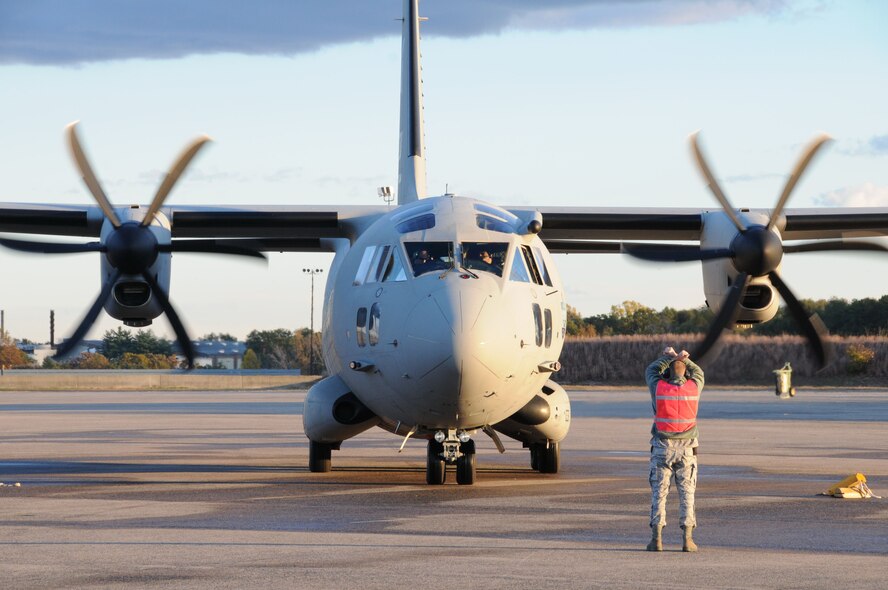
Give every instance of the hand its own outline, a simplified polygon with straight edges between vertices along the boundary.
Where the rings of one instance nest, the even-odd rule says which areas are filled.
[[[677,356],[678,360],[682,360],[683,361],[689,358],[689,354],[686,350],[682,350]]]
[[[677,355],[673,347],[672,348],[671,346],[664,349],[663,353],[665,356],[669,356],[675,358]]]

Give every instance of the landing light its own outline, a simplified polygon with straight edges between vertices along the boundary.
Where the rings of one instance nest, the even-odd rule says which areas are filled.
[[[446,440],[446,433],[443,433],[445,432],[439,430],[434,435],[435,442],[442,443]]]
[[[458,436],[459,441],[462,443],[467,443],[470,439],[471,438],[468,432],[464,431],[460,431],[457,436]]]

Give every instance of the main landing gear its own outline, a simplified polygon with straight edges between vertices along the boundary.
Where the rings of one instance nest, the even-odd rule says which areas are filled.
[[[426,480],[429,485],[441,485],[445,483],[448,464],[455,465],[457,482],[460,485],[471,485],[475,482],[476,474],[476,453],[474,440],[468,439],[464,442],[459,441],[454,432],[451,436],[447,436],[442,442],[433,439],[428,442]]]
[[[560,465],[560,447],[558,442],[549,442],[547,443],[533,443],[529,445],[531,460],[531,468],[542,473],[558,473]]]
[[[313,441],[309,441],[309,472],[330,472],[332,463],[331,458],[332,454],[332,450],[339,450],[339,444],[326,444]]]

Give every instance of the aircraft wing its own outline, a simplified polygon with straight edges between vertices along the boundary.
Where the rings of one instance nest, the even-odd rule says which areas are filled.
[[[389,209],[384,206],[232,206],[165,206],[162,211],[170,221],[173,237],[212,240],[221,244],[239,244],[265,251],[330,251],[329,238],[354,239]],[[506,207],[512,212],[521,215],[539,211],[543,219],[541,238],[552,253],[620,253],[620,240],[699,241],[705,215],[721,211],[716,209],[668,208]],[[785,224],[782,234],[784,240],[811,239],[834,239],[888,235],[888,208],[810,208],[784,210]],[[62,236],[99,237],[104,218],[98,206],[50,205],[18,203],[0,204],[0,232]]]
[[[710,213],[721,213],[720,209],[660,208],[506,207],[509,211],[519,215],[537,211],[542,215],[543,227],[539,235],[552,253],[619,253],[621,240],[698,241],[702,232],[704,216]],[[784,240],[811,239],[835,239],[888,235],[888,208],[813,208],[784,210],[785,226],[781,233]]]
[[[324,238],[343,238],[352,240],[389,209],[383,206],[232,206],[211,207],[195,206],[171,206],[160,209],[170,222],[172,237],[211,240],[218,244],[242,245],[265,251],[328,251],[332,249],[330,241]],[[0,204],[0,232],[62,236],[99,237],[104,219],[103,212],[98,206],[18,204]]]

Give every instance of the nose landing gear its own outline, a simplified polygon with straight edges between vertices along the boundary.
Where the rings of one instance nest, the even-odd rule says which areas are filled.
[[[458,436],[456,430],[451,430],[445,436],[442,431],[435,437],[443,440],[430,440],[428,444],[426,481],[430,485],[443,485],[446,479],[446,465],[455,465],[457,482],[460,485],[473,485],[476,477],[475,444],[463,431]]]

